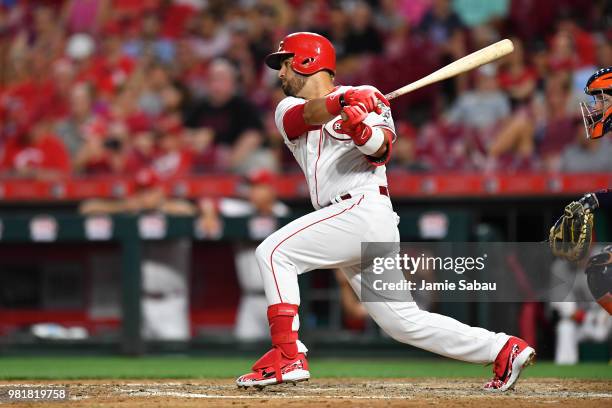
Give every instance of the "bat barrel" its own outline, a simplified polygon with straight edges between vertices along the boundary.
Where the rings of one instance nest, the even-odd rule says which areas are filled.
[[[512,41],[508,39],[504,39],[472,53],[459,59],[420,79],[385,95],[388,100],[390,100],[425,86],[456,76],[503,57],[511,53],[514,49]]]

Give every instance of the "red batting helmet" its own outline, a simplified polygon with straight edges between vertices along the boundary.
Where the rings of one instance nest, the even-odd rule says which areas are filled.
[[[285,58],[293,56],[293,60],[291,64],[293,70],[304,75],[310,75],[322,70],[327,70],[335,75],[336,63],[336,59],[334,47],[329,40],[318,34],[307,32],[298,32],[286,36],[280,43],[278,51],[267,56],[265,60],[266,64],[271,68],[279,71],[281,67],[281,61]]]
[[[587,136],[587,138],[599,138],[612,130],[612,67],[608,67],[599,70],[591,76],[587,82],[584,92],[593,97],[593,103],[589,104],[582,102],[580,104]]]

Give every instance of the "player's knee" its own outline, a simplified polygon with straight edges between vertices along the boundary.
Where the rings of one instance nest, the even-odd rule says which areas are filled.
[[[388,322],[381,324],[379,324],[382,330],[390,337],[395,340],[399,342],[405,342],[405,331],[401,324],[394,322]]]
[[[391,306],[395,311],[392,319],[388,314],[388,309],[384,308],[378,309],[379,308],[368,309],[371,315],[383,331],[394,340],[405,343],[409,339],[418,336],[422,326],[422,322],[429,319],[429,313],[425,311],[420,310],[415,302],[404,302],[400,303],[392,303]]]
[[[258,263],[267,262],[267,260],[269,260],[272,250],[270,247],[269,243],[267,243],[265,239],[264,241],[257,246],[255,253],[256,258],[258,262]]]
[[[260,265],[263,261],[266,264],[270,262],[272,256],[274,255],[275,258],[282,256],[284,256],[285,250],[284,252],[283,247],[278,245],[278,241],[268,237],[264,241],[260,243],[256,249],[255,254],[257,260]]]

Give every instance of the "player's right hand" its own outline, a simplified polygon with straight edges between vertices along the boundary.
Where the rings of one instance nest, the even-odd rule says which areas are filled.
[[[358,132],[364,126],[368,126],[363,123],[367,116],[368,116],[368,112],[363,104],[359,104],[352,106],[347,106],[342,109],[342,119],[340,122],[340,128],[347,134],[352,135]]]
[[[389,102],[379,91],[372,87],[356,87],[348,90],[344,93],[344,98],[345,104],[351,106],[362,105],[369,112],[375,112],[378,114],[382,114],[382,109],[379,102],[387,106],[390,106]]]
[[[340,127],[343,132],[349,135],[357,147],[365,145],[372,136],[373,133],[372,128],[363,122],[365,120],[369,113],[362,104],[354,106],[348,106],[343,108],[342,119],[340,122]]]

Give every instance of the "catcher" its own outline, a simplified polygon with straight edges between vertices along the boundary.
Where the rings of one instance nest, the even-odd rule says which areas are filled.
[[[563,215],[550,230],[549,239],[550,246],[554,255],[576,263],[588,255],[591,243],[594,217],[593,211],[599,207],[606,208],[612,208],[612,189],[606,189],[598,192],[585,194],[582,198],[567,205]],[[612,131],[612,67],[601,69],[592,75],[587,82],[584,92],[594,98],[592,104],[580,103],[587,139],[597,139]],[[612,265],[610,261],[612,252],[607,246],[603,253],[596,255],[589,259],[586,271],[590,290],[597,302],[612,315]]]

